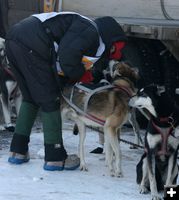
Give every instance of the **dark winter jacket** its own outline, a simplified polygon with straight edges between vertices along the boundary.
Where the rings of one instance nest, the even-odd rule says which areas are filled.
[[[85,73],[85,69],[81,61],[84,55],[89,56],[95,56],[99,45],[99,33],[106,47],[102,57],[110,53],[108,52],[113,41],[123,40],[126,39],[122,30],[118,24],[114,19],[110,17],[105,17],[94,20],[98,28],[95,27],[94,22],[76,13],[66,13],[62,14],[55,15],[44,21],[40,20],[33,16],[27,18],[15,25],[11,31],[7,35],[6,39],[15,40],[22,45],[32,51],[38,56],[50,63],[54,65],[56,61],[56,58],[58,58],[63,72],[64,72],[65,76],[71,79],[79,79]],[[54,42],[58,44],[56,54],[55,56]]]

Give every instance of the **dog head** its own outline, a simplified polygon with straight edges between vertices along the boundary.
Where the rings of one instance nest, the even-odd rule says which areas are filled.
[[[113,66],[113,73],[111,74],[112,78],[114,78],[118,76],[118,77],[122,76],[120,77],[125,77],[130,79],[131,81],[136,82],[138,79],[139,78],[138,71],[127,63],[125,62],[115,62]]]
[[[131,95],[132,95],[136,94],[137,90],[136,85],[137,81],[139,78],[138,71],[136,70],[128,64],[124,62],[112,61],[109,63],[109,67],[111,70],[111,81],[114,85],[118,85],[122,87],[130,88],[131,92],[132,92]]]
[[[4,39],[0,37],[0,57],[4,57],[5,55],[5,39]]]
[[[165,92],[165,87],[152,84],[152,85],[147,86],[138,91],[137,95],[131,98],[129,102],[129,105],[138,109],[148,115],[148,118],[150,118],[149,114],[156,118],[167,117],[171,115],[174,112],[175,108],[174,103],[170,96]]]
[[[126,76],[132,78],[136,81],[138,78],[139,80],[138,70],[130,65],[129,63],[125,62],[122,61],[122,62],[117,61],[113,60],[112,59],[109,63],[108,68],[102,72],[105,74],[110,74],[111,77],[114,78],[117,76]]]

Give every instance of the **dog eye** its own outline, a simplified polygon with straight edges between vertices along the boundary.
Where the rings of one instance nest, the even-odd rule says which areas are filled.
[[[147,94],[143,92],[141,96],[143,97],[147,97],[148,95]]]
[[[147,94],[143,91],[145,90],[142,90],[138,92],[138,96],[143,97],[147,97]]]

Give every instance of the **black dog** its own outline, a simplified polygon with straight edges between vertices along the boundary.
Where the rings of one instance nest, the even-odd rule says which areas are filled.
[[[169,185],[176,184],[178,173],[177,157],[179,144],[179,140],[174,136],[175,128],[178,124],[179,114],[179,109],[169,96],[165,92],[164,88],[160,88],[155,85],[151,85],[147,87],[140,90],[136,96],[132,98],[129,103],[131,107],[135,107],[141,110],[142,109],[149,118],[149,122],[145,137],[145,152],[137,166],[137,183],[140,184],[140,193],[147,193],[150,189],[152,197],[152,200],[157,200],[161,199],[158,193],[159,190],[163,190],[165,185]]]

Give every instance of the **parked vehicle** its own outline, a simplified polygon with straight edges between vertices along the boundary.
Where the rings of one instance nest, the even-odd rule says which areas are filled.
[[[146,85],[153,82],[161,85],[165,84],[167,89],[174,95],[177,101],[179,100],[178,96],[174,92],[179,91],[178,87],[179,83],[179,11],[179,0],[109,0],[89,0],[36,0],[0,0],[0,24],[2,20],[4,29],[7,31],[9,27],[18,21],[32,14],[36,13],[54,11],[70,11],[77,12],[92,19],[102,16],[107,15],[113,16],[122,27],[129,39],[127,47],[124,50],[124,59],[129,61],[133,65],[138,68],[143,78],[141,85]]]

